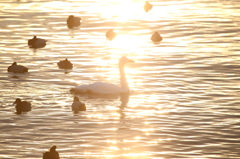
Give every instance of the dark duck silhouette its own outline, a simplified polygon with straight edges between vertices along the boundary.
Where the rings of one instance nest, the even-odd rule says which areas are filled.
[[[20,65],[16,65],[18,64],[15,62],[13,62],[11,66],[9,66],[7,70],[9,71],[7,72],[20,73],[24,73],[28,72],[28,68],[24,66]]]
[[[72,69],[73,68],[73,64],[66,58],[66,59],[61,61],[57,63],[58,67],[62,69]]]
[[[68,28],[73,29],[71,28],[78,27],[81,25],[81,18],[80,17],[76,17],[72,15],[70,15],[67,20],[67,24]]]
[[[107,39],[111,41],[112,40],[115,38],[116,34],[112,29],[111,29],[107,31],[106,34]]]
[[[12,104],[16,104],[16,108],[15,106],[17,113],[25,112],[30,111],[31,111],[31,107],[32,109],[31,104],[31,103],[27,101],[21,101],[21,99],[20,98],[16,98],[15,102]]]
[[[43,159],[60,159],[59,154],[56,150],[57,147],[55,145],[53,146],[49,149],[50,150],[43,153]]]
[[[34,38],[28,40],[28,46],[31,48],[41,48],[46,46],[46,42],[47,42],[45,39],[37,38],[37,36],[32,37]]]
[[[72,111],[76,112],[81,111],[86,111],[86,107],[84,103],[80,102],[81,101],[77,98],[79,97],[74,97],[74,99],[72,105],[71,104]]]
[[[153,42],[158,42],[162,41],[162,37],[161,36],[158,32],[154,32],[154,34],[152,34],[151,39]]]
[[[146,2],[144,6],[144,10],[147,12],[152,9],[153,6],[148,2]]]

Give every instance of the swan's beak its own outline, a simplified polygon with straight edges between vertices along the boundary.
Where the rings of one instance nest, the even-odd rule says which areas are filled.
[[[130,63],[135,62],[135,61],[128,59],[127,63]]]

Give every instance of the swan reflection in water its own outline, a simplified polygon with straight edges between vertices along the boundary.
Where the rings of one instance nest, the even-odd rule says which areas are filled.
[[[125,116],[126,116],[124,112],[124,109],[127,105],[129,101],[129,99],[130,93],[128,92],[124,93],[122,93],[120,94],[120,98],[121,104],[119,108],[120,120],[120,122],[124,122]]]

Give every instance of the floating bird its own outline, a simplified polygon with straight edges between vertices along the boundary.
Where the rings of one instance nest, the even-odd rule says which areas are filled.
[[[152,9],[153,6],[148,2],[146,2],[144,6],[144,10],[147,12]]]
[[[72,105],[71,104],[72,111],[76,112],[81,111],[86,111],[86,107],[84,103],[80,102],[81,101],[77,98],[79,97],[74,97],[74,99]]]
[[[43,159],[60,159],[59,154],[56,150],[57,147],[55,145],[53,146],[48,150],[50,151],[46,151],[44,154],[43,152]]]
[[[107,39],[111,41],[112,40],[115,38],[116,34],[112,29],[111,29],[107,31],[106,34]]]
[[[153,42],[158,42],[162,41],[162,37],[161,36],[158,32],[154,32],[154,34],[152,34],[151,39]]]
[[[81,18],[80,17],[76,17],[72,15],[70,15],[67,20],[67,24],[68,28],[72,28],[71,29],[75,27],[79,27],[81,24]]]
[[[41,48],[46,46],[46,42],[47,42],[45,39],[37,38],[37,36],[32,37],[34,38],[28,40],[28,46],[31,48]]]
[[[28,72],[28,68],[26,68],[26,67],[21,65],[17,65],[16,61],[15,63],[14,61],[11,66],[8,67],[8,72],[19,73],[23,73]]]
[[[16,104],[16,108],[15,106],[17,113],[25,112],[30,111],[31,111],[31,107],[32,109],[31,104],[31,103],[27,101],[21,101],[21,99],[20,98],[16,98],[15,102],[12,104]]]
[[[66,58],[66,59],[61,61],[57,63],[58,67],[62,69],[72,69],[73,68],[73,64]]]
[[[76,87],[71,89],[70,91],[73,93],[77,93],[82,94],[86,93],[101,94],[117,94],[127,92],[129,92],[129,89],[127,81],[125,76],[124,69],[124,65],[131,62],[135,62],[131,60],[124,56],[119,59],[119,63],[120,81],[120,87],[115,85],[115,84],[103,82],[97,82],[93,83],[93,84],[76,86]]]

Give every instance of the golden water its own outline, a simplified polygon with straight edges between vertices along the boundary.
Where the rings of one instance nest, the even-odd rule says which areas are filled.
[[[42,159],[42,153],[53,145],[57,145],[59,153],[62,159],[99,158],[199,158],[203,159],[214,158],[240,158],[240,119],[240,90],[240,29],[240,0],[167,0],[150,1],[154,6],[152,10],[147,13],[143,10],[144,0],[107,0],[103,1],[91,0],[0,0],[0,89],[0,158],[9,159]],[[131,92],[128,103],[114,98],[98,98],[79,96],[80,100],[86,104],[87,111],[74,114],[71,110],[73,95],[69,93],[70,89],[78,85],[91,83],[97,81],[106,81],[119,84],[119,75],[117,66],[118,60],[122,56],[126,56],[136,62],[125,66],[125,70]],[[17,97],[31,102],[33,107],[32,111],[19,115],[15,114],[13,103]],[[29,68],[29,74],[15,76],[7,72],[7,67],[14,61]],[[43,48],[35,50],[28,48],[26,41],[34,36],[48,40],[47,45]],[[67,28],[66,19],[70,14],[82,17],[82,26],[72,30]],[[57,68],[57,62],[67,58],[74,64],[73,70],[62,70]],[[163,41],[156,45],[150,41],[151,34],[156,30],[163,36]],[[114,41],[108,41],[105,36],[106,30],[113,28],[118,33]]]

